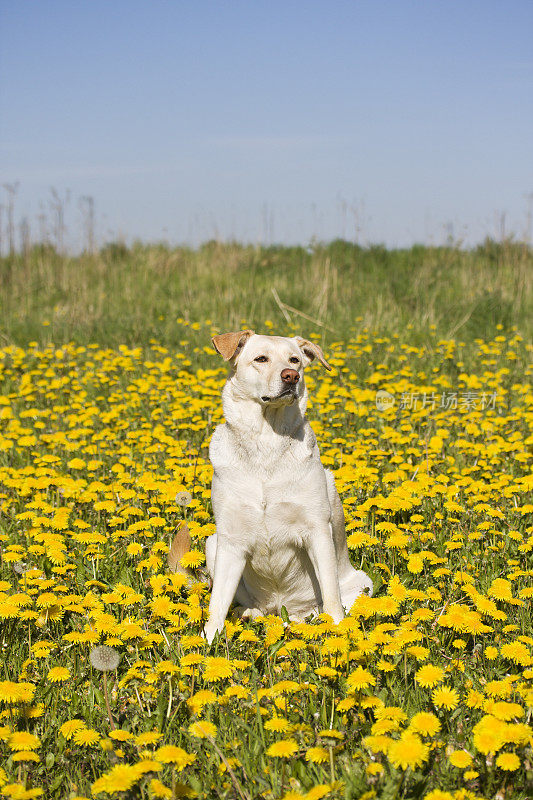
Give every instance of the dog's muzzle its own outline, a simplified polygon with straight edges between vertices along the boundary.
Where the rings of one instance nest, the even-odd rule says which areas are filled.
[[[261,399],[264,402],[271,402],[276,401],[284,397],[290,396],[295,397],[296,395],[297,387],[300,377],[299,373],[295,369],[286,368],[280,373],[281,380],[285,387],[279,395],[273,397],[267,396],[262,396]]]
[[[267,403],[276,401],[285,397],[296,397],[296,386],[292,387],[288,387],[282,391],[279,395],[271,397],[269,396],[262,396],[261,399],[263,402]]]

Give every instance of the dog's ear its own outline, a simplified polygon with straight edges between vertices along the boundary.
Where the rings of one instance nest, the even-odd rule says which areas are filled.
[[[253,330],[246,329],[242,331],[220,334],[212,338],[212,343],[216,351],[223,357],[226,362],[236,357],[250,336],[254,334]]]
[[[326,360],[322,349],[316,344],[300,337],[295,337],[297,343],[300,349],[307,358],[310,364],[316,357],[327,370],[331,370],[332,368]]]

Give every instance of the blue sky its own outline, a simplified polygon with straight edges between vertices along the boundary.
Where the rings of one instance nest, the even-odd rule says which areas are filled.
[[[2,183],[19,181],[15,216],[27,216],[36,234],[39,214],[49,215],[50,186],[69,199],[65,209],[72,246],[82,242],[78,197],[90,194],[95,202],[98,237],[197,243],[208,238],[307,243],[312,239],[346,238],[404,246],[416,242],[443,242],[449,233],[470,243],[499,234],[501,214],[505,214],[506,232],[525,233],[529,194],[533,193],[533,4],[529,0],[485,1],[395,0],[268,0],[112,0],[27,2],[0,0],[0,154]]]

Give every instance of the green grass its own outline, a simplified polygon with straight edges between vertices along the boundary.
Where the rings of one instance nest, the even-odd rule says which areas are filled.
[[[340,240],[310,247],[256,247],[210,242],[196,250],[137,244],[130,249],[118,244],[108,245],[95,255],[59,256],[53,248],[40,246],[22,254],[0,260],[0,304],[2,308],[0,331],[3,343],[94,342],[110,346],[147,344],[151,338],[171,347],[179,341],[178,317],[192,322],[210,320],[218,330],[239,329],[243,320],[260,332],[269,318],[276,329],[286,328],[287,314],[299,331],[322,333],[324,341],[346,338],[350,327],[373,329],[385,334],[409,332],[410,340],[425,343],[431,324],[439,336],[470,340],[490,337],[499,323],[505,332],[515,325],[527,339],[531,334],[533,255],[531,249],[521,243],[488,241],[474,249],[417,246],[406,250],[388,250],[380,246],[364,248]],[[281,310],[271,290],[276,291],[281,301],[312,318],[314,322],[294,312]]]

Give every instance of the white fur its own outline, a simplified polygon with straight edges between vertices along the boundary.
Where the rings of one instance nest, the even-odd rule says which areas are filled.
[[[281,612],[283,605],[292,619],[302,619],[311,614],[327,612],[337,624],[364,590],[373,591],[372,581],[364,572],[355,570],[349,560],[342,507],[331,472],[325,470],[321,462],[315,436],[305,417],[307,398],[303,370],[313,357],[308,348],[302,349],[302,339],[255,335],[249,337],[232,362],[232,370],[221,394],[226,424],[217,426],[210,443],[210,458],[213,465],[212,500],[217,530],[206,542],[207,566],[213,580],[208,622],[204,629],[209,643],[222,628],[230,605],[234,599],[243,618]],[[280,373],[286,368],[298,370],[299,376],[295,395],[267,401],[261,398],[276,398],[286,387]],[[268,362],[256,362],[256,357],[268,356]]]

